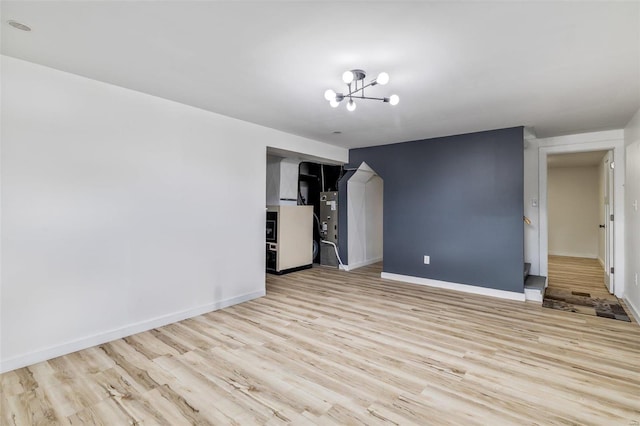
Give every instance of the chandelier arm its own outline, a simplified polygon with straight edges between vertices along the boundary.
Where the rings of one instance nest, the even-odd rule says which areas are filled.
[[[385,98],[370,97],[360,96],[355,98],[359,99],[374,100],[385,101]]]
[[[364,94],[364,89],[370,86],[374,85],[375,80],[371,82],[370,83],[359,88],[357,88],[357,81],[355,87],[355,88],[352,92],[351,87],[351,83],[348,84],[348,89],[349,91],[346,95],[345,93],[345,97],[350,97],[361,91],[363,92],[363,96]]]

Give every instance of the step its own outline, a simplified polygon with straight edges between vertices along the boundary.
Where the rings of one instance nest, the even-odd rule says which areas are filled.
[[[525,299],[528,300],[541,302],[543,301],[547,278],[543,276],[532,275],[528,275],[525,281],[524,285],[525,295]]]
[[[524,263],[524,279],[526,280],[530,272],[531,267],[531,263]]]

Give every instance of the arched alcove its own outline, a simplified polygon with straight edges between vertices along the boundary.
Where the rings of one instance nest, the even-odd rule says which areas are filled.
[[[383,180],[376,172],[363,162],[347,182],[348,265],[344,268],[350,270],[381,261],[383,256]]]

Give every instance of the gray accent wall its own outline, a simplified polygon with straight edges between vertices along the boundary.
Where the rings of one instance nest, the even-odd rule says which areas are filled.
[[[348,264],[348,237],[347,204],[347,188],[348,180],[352,177],[356,170],[348,170],[339,181],[338,186],[338,227],[339,231],[338,242],[338,249],[341,259],[344,264]]]
[[[364,161],[384,179],[384,272],[458,283],[522,293],[524,289],[523,274],[524,253],[523,228],[523,127],[497,130],[350,150],[350,168],[356,168]],[[340,221],[340,254],[346,257],[347,216]],[[423,255],[429,255],[432,261],[428,266],[423,263]],[[346,213],[346,203],[340,205],[341,215]]]

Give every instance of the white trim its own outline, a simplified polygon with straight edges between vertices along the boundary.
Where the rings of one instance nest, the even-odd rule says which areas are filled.
[[[521,293],[501,290],[465,284],[443,281],[419,277],[409,276],[391,273],[383,272],[381,274],[381,278],[391,280],[404,282],[432,287],[445,289],[493,297],[521,301],[525,301],[525,293]]]
[[[558,251],[554,251],[547,254],[551,255],[569,257],[574,257],[590,259],[596,260],[598,258],[597,254],[591,253],[580,253],[574,252]]]
[[[525,299],[528,301],[543,302],[543,299],[544,289],[529,289],[525,288],[524,293],[525,295]],[[546,281],[545,283],[545,289],[546,287]]]
[[[340,268],[346,271],[351,271],[358,268],[376,263],[380,262],[384,259],[381,257],[377,258],[376,258],[350,264],[348,264],[344,265]]]
[[[623,131],[619,130],[564,136],[537,140],[540,144],[539,153],[539,190],[539,249],[540,275],[548,276],[548,223],[547,200],[547,156],[551,154],[608,150],[613,150],[616,166],[614,170],[614,201],[615,227],[614,232],[615,244],[614,249],[615,255],[614,294],[619,298],[624,295],[625,260],[624,215],[625,152]]]
[[[640,324],[640,308],[634,306],[632,302],[627,297],[623,298],[632,315],[635,319],[638,324]]]
[[[537,139],[541,146],[571,145],[574,144],[582,145],[582,144],[595,142],[599,143],[605,141],[615,141],[624,139],[624,129],[618,129],[616,130],[575,134],[545,138],[539,138]],[[587,149],[584,151],[589,151],[592,149]]]
[[[605,265],[604,260],[599,257],[597,257],[597,259],[602,268],[604,269]]]
[[[18,356],[1,361],[0,373],[6,372],[81,350],[112,341],[186,319],[224,308],[261,297],[266,294],[265,290],[254,292],[190,309],[184,311],[176,312],[140,322],[117,329],[100,333]]]

